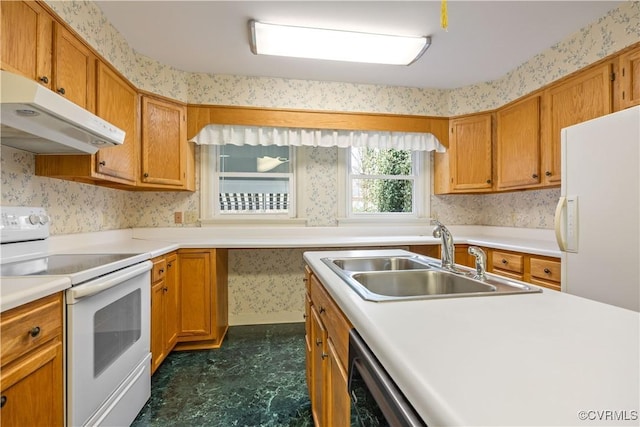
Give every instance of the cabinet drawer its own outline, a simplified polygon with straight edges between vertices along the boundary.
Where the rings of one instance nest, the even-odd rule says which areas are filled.
[[[167,264],[165,258],[158,258],[153,260],[152,277],[152,282],[154,283],[164,278],[167,270]]]
[[[62,334],[62,292],[21,306],[3,313],[0,328],[1,342],[2,366],[17,358],[44,343]]]
[[[558,291],[561,291],[561,286],[559,282],[548,281],[532,277],[530,281],[532,284],[551,289]]]
[[[310,275],[311,300],[313,305],[315,306],[320,318],[326,329],[329,337],[332,341],[335,347],[337,355],[344,368],[347,367],[348,359],[348,336],[351,325],[339,308],[334,302],[314,275]]]
[[[561,263],[558,261],[536,258],[531,257],[530,262],[531,274],[532,278],[536,278],[544,280],[553,282],[560,283],[561,277]]]
[[[492,251],[492,265],[494,269],[501,270],[518,274],[522,274],[524,270],[523,267],[523,256],[521,255],[497,251]]]

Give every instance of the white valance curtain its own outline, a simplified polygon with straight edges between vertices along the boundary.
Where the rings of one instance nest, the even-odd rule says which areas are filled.
[[[432,133],[417,133],[370,131],[333,130],[272,127],[240,126],[230,125],[207,125],[191,140],[199,145],[222,145],[226,144],[243,145],[311,146],[322,147],[365,147],[385,149],[396,149],[418,151],[434,151],[442,153],[447,150]]]

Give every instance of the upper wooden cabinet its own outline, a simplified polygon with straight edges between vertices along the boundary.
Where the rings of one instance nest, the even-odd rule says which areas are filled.
[[[561,130],[566,127],[611,113],[612,109],[612,61],[608,61],[600,65],[581,72],[577,75],[547,89],[544,94],[547,108],[545,112],[546,128],[544,136],[547,140],[543,145],[543,169],[546,183],[559,185],[561,173],[560,153],[561,139]]]
[[[620,92],[619,101],[621,109],[631,107],[636,105],[640,105],[640,46],[619,56],[618,74],[620,79]]]
[[[52,73],[53,19],[41,6],[34,2],[8,1],[1,1],[0,6],[1,23],[0,32],[0,49],[2,69],[22,75],[39,82],[45,86],[51,89]]]
[[[138,154],[139,138],[138,126],[139,120],[138,95],[135,89],[104,63],[98,61],[97,70],[96,114],[125,131],[125,140],[122,145],[99,150],[95,157],[95,168],[97,173],[135,184],[138,167]]]
[[[96,114],[125,131],[125,140],[122,145],[101,149],[94,155],[36,155],[36,174],[38,175],[98,184],[136,186],[138,164],[139,130],[139,97],[135,89],[102,61],[97,60],[96,71]]]
[[[536,95],[517,102],[505,108],[499,109],[496,115],[497,119],[496,165],[497,189],[505,189],[525,188],[538,185],[541,181],[540,175],[541,147],[540,115],[541,101],[540,96]]]
[[[488,191],[492,190],[492,114],[480,114],[471,116],[453,119],[450,123],[450,134],[449,161],[451,190],[455,192]]]
[[[189,163],[193,161],[190,155],[186,134],[186,107],[181,104],[146,95],[142,97],[142,113],[141,176],[140,180],[143,185],[150,187],[163,187],[170,186],[191,189],[195,186],[193,168]]]
[[[53,80],[51,89],[78,105],[90,111],[95,112],[95,61],[96,57],[93,52],[69,31],[60,24],[54,23],[54,31]]]

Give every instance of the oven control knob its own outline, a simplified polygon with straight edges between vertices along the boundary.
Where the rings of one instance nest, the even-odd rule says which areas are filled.
[[[42,226],[43,225],[47,224],[50,220],[49,216],[45,214],[41,214],[40,216],[39,214],[39,222]]]
[[[36,214],[30,214],[28,218],[31,225],[35,225],[39,223],[40,219],[40,216]]]

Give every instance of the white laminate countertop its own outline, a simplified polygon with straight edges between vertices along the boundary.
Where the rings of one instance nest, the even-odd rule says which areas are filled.
[[[640,313],[546,289],[542,293],[377,303],[363,300],[320,260],[325,257],[332,257],[404,254],[404,250],[364,251],[305,252],[304,258],[388,372],[428,425],[497,426],[638,425],[640,405]]]
[[[214,227],[139,228],[52,236],[46,242],[46,253],[116,253],[147,254],[150,259],[181,248],[306,248],[312,249],[323,248],[382,247],[432,244],[437,245],[440,241],[431,236],[432,226],[400,226],[300,227],[227,226]],[[466,243],[535,254],[559,257],[560,253],[551,230],[477,226],[449,226],[456,243]],[[39,277],[29,281],[18,278],[2,277],[0,281],[0,309],[3,311],[65,289],[70,286],[60,277]]]

